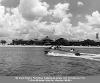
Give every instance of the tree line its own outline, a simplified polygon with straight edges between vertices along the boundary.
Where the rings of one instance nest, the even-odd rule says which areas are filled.
[[[48,36],[40,40],[36,39],[32,40],[30,40],[16,39],[12,40],[12,42],[7,45],[56,45],[69,46],[100,46],[100,42],[99,42],[92,40],[88,39],[81,41],[70,41],[66,39],[62,38],[61,38],[54,40],[50,39]],[[8,43],[4,40],[1,40],[0,42],[1,44],[5,44]]]

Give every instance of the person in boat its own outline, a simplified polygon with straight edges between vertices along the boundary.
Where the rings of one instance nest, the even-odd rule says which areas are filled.
[[[70,52],[74,52],[76,50],[72,48],[71,47]]]
[[[54,45],[51,46],[47,48],[45,48],[44,53],[47,54],[51,49],[54,50],[59,50],[61,47],[57,45],[58,46],[52,46]]]
[[[56,50],[61,48],[61,47],[57,45],[58,46],[53,46],[49,47],[49,49],[53,49]]]
[[[51,46],[47,48],[45,48],[44,53],[47,54],[48,54],[48,53],[51,49],[55,49],[56,47],[52,45],[53,46]]]
[[[56,46],[52,46],[51,49],[56,49]]]
[[[59,50],[61,47],[58,45],[54,47],[55,50]]]
[[[78,50],[76,50],[72,48],[71,47],[70,52],[75,53],[76,56],[80,56],[80,52],[79,54]]]

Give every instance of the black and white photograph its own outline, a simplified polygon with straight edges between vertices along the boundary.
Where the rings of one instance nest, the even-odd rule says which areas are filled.
[[[16,77],[16,78],[28,76],[26,77],[74,77],[86,78],[87,80],[90,75],[90,77],[99,76],[100,78],[100,0],[0,0],[0,77]],[[45,78],[44,81],[46,81]]]

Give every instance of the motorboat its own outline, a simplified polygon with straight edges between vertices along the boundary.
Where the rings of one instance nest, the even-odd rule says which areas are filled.
[[[74,49],[69,50],[65,50],[61,48],[59,48],[53,49],[49,47],[50,48],[46,48],[45,51],[44,51],[47,56],[57,56],[55,57],[59,56],[72,57],[83,58],[88,59],[97,60],[98,59],[99,61],[100,59],[100,54],[96,54],[88,53],[83,53],[73,50]],[[96,59],[94,58],[98,58]]]
[[[56,54],[64,54],[71,55],[80,56],[80,53],[72,48],[73,49],[67,50],[65,50],[60,47],[56,46],[58,47],[49,47],[44,50],[45,54],[50,55],[51,53]]]

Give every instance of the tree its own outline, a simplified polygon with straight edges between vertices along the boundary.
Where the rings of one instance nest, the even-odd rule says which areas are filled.
[[[3,45],[7,43],[5,40],[1,40],[0,43]]]
[[[45,45],[52,45],[52,44],[54,41],[47,36],[41,40],[42,44]]]
[[[67,40],[63,38],[60,38],[56,40],[55,43],[57,45],[69,45],[69,44],[68,40]]]
[[[90,46],[95,46],[96,42],[94,40],[86,39],[88,40],[84,40],[82,43],[83,46],[87,46],[92,45]]]

